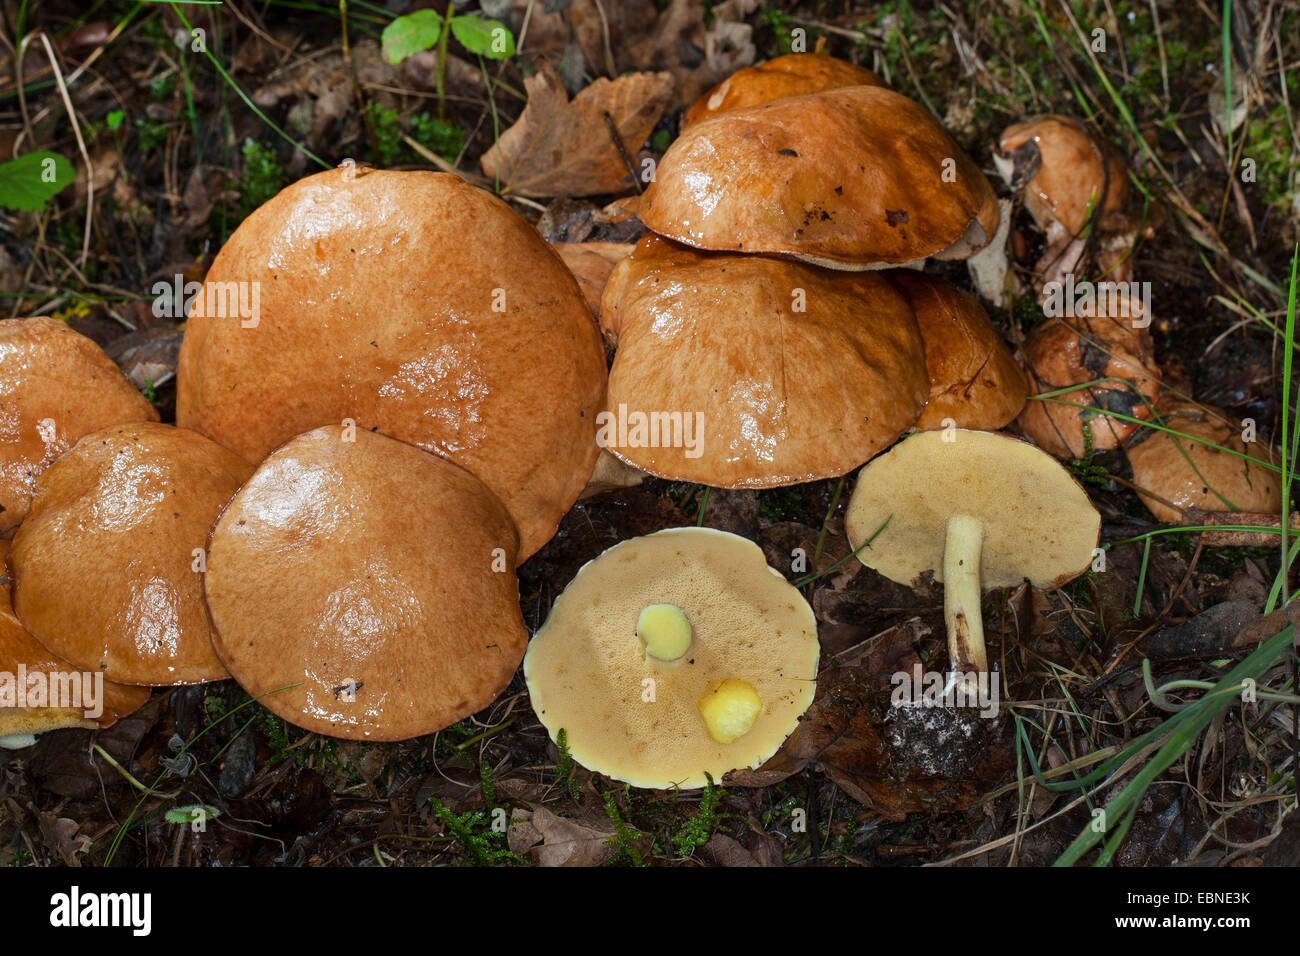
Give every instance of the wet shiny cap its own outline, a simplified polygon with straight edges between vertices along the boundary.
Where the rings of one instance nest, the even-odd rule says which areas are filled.
[[[158,413],[95,343],[71,329],[63,322],[48,316],[0,320],[0,535],[20,524],[26,515],[39,473],[84,435],[115,424],[138,421],[158,421]]]
[[[41,476],[30,514],[15,536],[12,557],[15,610],[27,628],[50,651],[81,669],[102,671],[105,677],[122,683],[162,686],[201,683],[229,676],[213,651],[199,580],[207,535],[218,513],[253,469],[237,455],[196,433],[154,422],[113,427],[84,437]]]
[[[809,94],[842,87],[863,85],[884,86],[884,81],[874,72],[837,58],[817,53],[795,53],[774,58],[758,65],[742,68],[704,94],[689,108],[684,117],[683,128],[727,111],[761,104],[784,98]]]
[[[213,529],[204,588],[213,623],[215,648],[239,684],[276,714],[301,728],[335,737],[391,742],[435,732],[487,706],[507,687],[523,655],[527,637],[519,606],[516,573],[517,534],[502,503],[474,476],[443,459],[377,433],[329,425],[295,437],[271,454],[233,499]]]

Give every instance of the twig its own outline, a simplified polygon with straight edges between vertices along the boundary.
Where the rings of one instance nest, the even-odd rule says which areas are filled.
[[[52,66],[57,86],[72,124],[79,150],[86,168],[87,182],[87,209],[80,262],[80,268],[84,269],[88,256],[89,244],[93,220],[94,202],[94,170],[82,134],[80,126],[55,54],[47,35],[42,31],[40,37]]]

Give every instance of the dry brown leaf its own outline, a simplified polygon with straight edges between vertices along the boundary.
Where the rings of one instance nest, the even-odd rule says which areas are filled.
[[[88,852],[93,844],[90,838],[79,833],[79,825],[75,820],[64,817],[56,817],[53,813],[45,812],[40,814],[39,823],[45,845],[65,864],[71,867],[80,867],[80,856]]]
[[[533,813],[530,825],[541,835],[544,842],[531,850],[535,863],[544,867],[577,866],[598,866],[615,853],[615,847],[609,843],[615,836],[613,829],[607,831],[599,830],[559,817],[542,807],[537,807]]]
[[[632,178],[611,137],[604,115],[609,114],[629,155],[634,157],[668,104],[675,84],[669,73],[633,73],[614,80],[599,79],[570,101],[557,71],[547,64],[541,70],[525,81],[529,101],[519,119],[482,158],[482,168],[488,177],[499,177],[504,191],[532,197],[579,196],[615,193],[632,187]]]

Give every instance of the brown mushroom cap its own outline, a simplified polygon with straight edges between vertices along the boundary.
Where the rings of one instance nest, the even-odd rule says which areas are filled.
[[[634,247],[632,243],[602,242],[582,242],[578,243],[556,242],[552,246],[578,281],[584,298],[593,315],[598,315],[603,290],[614,267],[631,253]]]
[[[1108,214],[1123,213],[1128,203],[1128,185],[1124,162],[1115,150],[1099,140],[1095,140],[1079,122],[1061,115],[1047,114],[1013,125],[1003,132],[999,145],[1002,156],[1012,164],[1011,180],[1024,184],[1024,203],[1040,228],[1046,229],[1054,219],[1071,235],[1081,234],[1093,215],[1101,222]]]
[[[819,652],[815,616],[799,591],[768,565],[760,547],[737,535],[706,528],[675,528],[620,542],[583,567],[561,594],[529,646],[523,668],[534,708],[553,740],[563,728],[573,759],[591,770],[644,788],[704,787],[706,771],[717,781],[729,770],[757,767],[774,754],[813,701]],[[717,681],[744,680],[756,689],[763,708],[752,728],[730,744],[711,738],[696,705]],[[680,659],[665,663],[648,658],[636,632],[639,614],[646,606],[666,603],[683,610],[693,632],[690,646]]]
[[[657,233],[700,248],[749,253],[786,253],[823,266],[855,270],[908,262],[953,250],[958,255],[973,253],[995,235],[1000,216],[994,193],[982,173],[924,108],[905,97],[881,87],[855,86],[733,110],[694,125],[670,146],[640,204],[641,221]]]
[[[1145,338],[1123,319],[1101,318],[1052,319],[1035,328],[1024,343],[1032,396],[1103,378],[1117,378],[1125,381],[1106,382],[1054,396],[1055,401],[1029,400],[1017,421],[1020,431],[1049,453],[1063,459],[1083,457],[1087,449],[1083,428],[1086,421],[1094,450],[1112,450],[1123,445],[1140,425],[1101,413],[1110,411],[1141,419],[1150,417],[1148,402],[1153,403],[1159,393],[1160,373]],[[1132,382],[1136,390],[1123,383]]]
[[[774,487],[842,475],[889,446],[917,417],[929,392],[922,342],[909,306],[888,279],[876,273],[834,273],[787,260],[754,256],[705,254],[649,235],[613,273],[602,303],[602,314],[619,340],[601,425],[627,422],[626,442],[618,428],[602,428],[598,437],[615,456],[652,475],[722,487]],[[700,423],[695,450],[658,432],[637,437],[633,414],[681,413],[682,425]],[[806,311],[793,311],[800,295]]]
[[[597,454],[594,419],[604,393],[605,365],[601,338],[572,275],[532,227],[493,195],[441,173],[333,170],[299,180],[254,212],[222,248],[208,274],[206,288],[229,282],[260,283],[260,317],[255,327],[244,328],[238,318],[207,315],[206,293],[193,307],[179,359],[177,420],[257,462],[286,439],[317,426],[349,420],[447,457],[478,476],[503,500],[520,531],[522,559],[548,541],[590,474]]]
[[[86,436],[41,475],[30,514],[15,536],[12,558],[15,609],[25,625],[50,651],[84,670],[102,670],[106,677],[122,683],[162,686],[190,684],[223,679],[229,676],[212,649],[208,621],[203,605],[195,549],[202,549],[216,515],[254,469],[237,455],[195,432],[155,423],[120,425]]]
[[[38,474],[84,435],[118,423],[159,420],[157,410],[143,397],[98,345],[52,317],[0,320],[0,535],[20,524],[28,512]]]
[[[1014,420],[1024,406],[1028,387],[1024,372],[976,299],[937,277],[910,270],[893,270],[886,274],[903,291],[914,312],[924,342],[930,386],[929,400],[915,426],[920,429],[939,428],[949,418],[959,427],[990,430],[1001,428]]]
[[[0,738],[16,735],[36,734],[63,728],[105,728],[144,705],[150,695],[148,688],[123,685],[104,680],[102,687],[102,701],[93,701],[102,712],[97,718],[86,717],[87,708],[57,707],[28,708],[24,706],[9,707],[0,702]],[[55,657],[28,633],[13,611],[8,579],[5,575],[5,566],[10,547],[8,541],[0,541],[0,671],[16,683],[20,666],[26,670],[29,689],[35,683],[50,688],[53,675],[68,675],[75,670],[72,665]],[[80,677],[83,705],[92,703],[85,695],[86,677]]]
[[[758,105],[779,99],[810,94],[850,86],[885,86],[884,80],[872,71],[837,58],[817,53],[795,53],[777,57],[758,65],[742,68],[701,96],[685,113],[682,129],[726,111]]]
[[[377,741],[400,740],[435,732],[485,707],[507,687],[524,653],[528,637],[520,612],[515,571],[517,535],[505,507],[479,479],[445,460],[378,433],[327,426],[293,438],[270,455],[229,504],[212,531],[204,590],[212,621],[214,647],[238,682],[273,712],[299,727],[330,736]]]
[[[1153,429],[1144,429],[1126,451],[1140,499],[1158,520],[1169,524],[1184,520],[1180,509],[1193,508],[1215,512],[1240,511],[1275,515],[1281,512],[1282,486],[1279,474],[1260,465],[1198,442]],[[1172,402],[1159,405],[1164,425],[1180,433],[1266,461],[1274,462],[1272,451],[1264,441],[1247,444],[1242,438],[1242,426],[1218,409],[1187,402]]]
[[[957,513],[977,517],[984,527],[980,574],[984,588],[1018,585],[1027,579],[1036,587],[1054,589],[1089,569],[1100,534],[1100,516],[1082,488],[1058,462],[1030,444],[1000,433],[958,430],[950,442],[941,431],[916,432],[861,470],[844,520],[850,544],[857,548],[889,520],[883,531],[857,555],[863,563],[896,582],[912,585],[927,571],[943,582],[944,548],[948,519]]]

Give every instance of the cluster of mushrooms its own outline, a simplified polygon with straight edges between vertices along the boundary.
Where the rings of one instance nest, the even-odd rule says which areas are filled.
[[[1022,583],[1058,587],[1093,561],[1101,517],[1057,460],[1083,451],[1058,433],[1081,423],[1026,396],[1088,379],[1040,379],[1040,346],[1092,373],[1092,342],[1153,401],[1159,374],[1131,328],[1041,326],[1027,344],[1028,376],[975,298],[921,269],[926,259],[968,259],[994,240],[1004,213],[985,177],[928,112],[861,68],[818,54],[794,54],[737,73],[694,105],[634,212],[649,230],[633,250],[553,249],[503,201],[448,174],[342,167],[299,180],[250,215],[219,253],[189,314],[178,366],[176,426],[166,425],[96,345],[51,318],[0,321],[0,540],[1,547],[0,668],[101,672],[108,688],[101,726],[143,704],[152,688],[232,678],[284,720],[319,734],[383,742],[432,733],[482,709],[504,691],[521,664],[538,719],[584,766],[640,787],[694,787],[770,759],[813,701],[820,651],[811,607],[751,540],[707,528],[676,528],[619,543],[578,571],[530,642],[520,611],[516,567],[546,544],[601,463],[720,488],[772,488],[859,472],[845,526],[860,560],[897,582],[943,581],[953,671],[987,672],[980,589]],[[1002,142],[1059,257],[1082,257],[1079,222],[1053,200],[1046,179],[1059,162],[1043,135],[1019,126]],[[0,707],[0,737],[92,723],[74,710]],[[697,442],[652,441],[635,429],[601,427],[632,412],[669,421],[699,416]],[[1106,448],[1134,429],[1101,415],[1090,418],[1093,447]],[[580,285],[564,262],[595,260],[601,280]],[[1103,209],[1124,175],[1103,163]],[[1126,224],[1113,216],[1101,246],[1111,255]],[[229,308],[253,287],[256,315]],[[1085,393],[1098,411],[1116,411],[1099,388]],[[1039,447],[998,431],[1016,422]]]

